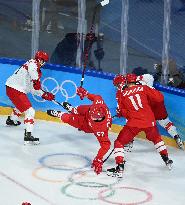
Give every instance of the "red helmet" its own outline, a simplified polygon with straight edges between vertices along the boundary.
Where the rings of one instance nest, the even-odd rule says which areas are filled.
[[[135,74],[127,74],[126,77],[127,83],[136,83],[137,81],[137,75]]]
[[[106,114],[106,110],[104,109],[105,108],[100,105],[95,105],[91,107],[89,112],[91,117],[92,118],[96,119],[103,118]]]
[[[119,74],[115,76],[113,80],[114,87],[115,86],[116,86],[120,84],[125,84],[126,83],[126,79],[125,76],[124,76],[120,74]]]
[[[40,60],[44,60],[46,63],[49,59],[49,57],[47,53],[43,51],[38,51],[37,53],[36,51],[35,58],[35,59]]]

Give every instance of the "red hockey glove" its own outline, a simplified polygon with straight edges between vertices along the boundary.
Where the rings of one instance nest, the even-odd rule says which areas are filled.
[[[33,80],[33,86],[35,90],[40,90],[41,88],[41,86],[40,79],[36,80]]]
[[[88,91],[82,87],[78,87],[77,90],[77,95],[80,96],[80,99],[83,100],[85,96],[86,97],[88,95]]]
[[[23,202],[22,205],[32,205],[28,202]]]
[[[102,168],[103,162],[101,159],[95,158],[92,163],[91,168],[94,168],[94,171],[97,175],[101,173],[102,172]]]
[[[55,99],[55,97],[52,93],[46,92],[44,92],[42,96],[42,98],[46,100],[51,101]]]

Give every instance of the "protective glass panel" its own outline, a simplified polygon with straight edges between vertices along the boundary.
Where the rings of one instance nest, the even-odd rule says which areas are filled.
[[[57,1],[49,0],[41,0],[40,5],[40,24],[39,45],[39,49],[44,50],[49,53],[50,57],[50,63],[55,64],[61,64],[65,65],[74,66],[76,61],[76,57],[77,41],[76,35],[78,22],[78,2],[75,0],[55,0]]]
[[[120,72],[120,50],[121,44],[120,46],[121,38],[121,22],[122,2],[120,1],[109,1],[111,2],[107,5],[103,7],[101,7],[100,14],[100,24],[99,33],[102,33],[103,37],[101,42],[100,40],[101,47],[102,46],[104,53],[104,54],[101,60],[101,51],[100,54],[100,61],[96,56],[96,68],[101,69],[104,71],[115,73],[115,74]],[[98,42],[96,46],[95,47],[97,51],[98,49]],[[100,62],[100,66],[98,66],[99,60]]]
[[[1,51],[1,57],[17,58],[24,59],[30,58],[31,54],[31,47],[32,19],[32,2],[31,0],[27,1],[19,0],[9,0],[3,1],[5,0],[0,0],[0,20],[1,24],[0,29],[1,35],[0,39]]]
[[[139,75],[141,74],[148,73],[155,74],[156,80],[160,79],[161,74],[161,70],[154,69],[154,64],[161,64],[163,44],[163,31],[164,9],[164,5],[163,1],[159,0],[134,0],[129,2],[129,16],[128,39],[128,72],[133,72]]]
[[[170,52],[169,73],[169,80],[168,84],[171,86],[179,88],[185,88],[185,54],[184,50],[185,40],[185,36],[183,35],[185,32],[185,23],[184,19],[185,15],[185,1],[181,0],[175,1],[177,0],[173,0],[171,3],[171,15],[170,36]]]

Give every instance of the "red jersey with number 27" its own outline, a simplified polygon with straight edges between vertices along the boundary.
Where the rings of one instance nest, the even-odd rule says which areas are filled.
[[[118,101],[118,105],[122,115],[124,117],[128,120],[126,125],[132,127],[144,128],[148,127],[152,127],[156,125],[156,121],[149,102],[151,101],[160,102],[164,100],[164,98],[162,94],[157,90],[151,88],[145,85],[134,85],[134,86],[126,88],[117,95],[119,99],[117,99]]]

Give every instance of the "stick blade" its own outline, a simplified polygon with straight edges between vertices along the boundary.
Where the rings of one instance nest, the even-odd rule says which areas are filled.
[[[104,0],[101,2],[100,3],[102,7],[108,4],[109,4],[109,0]]]

